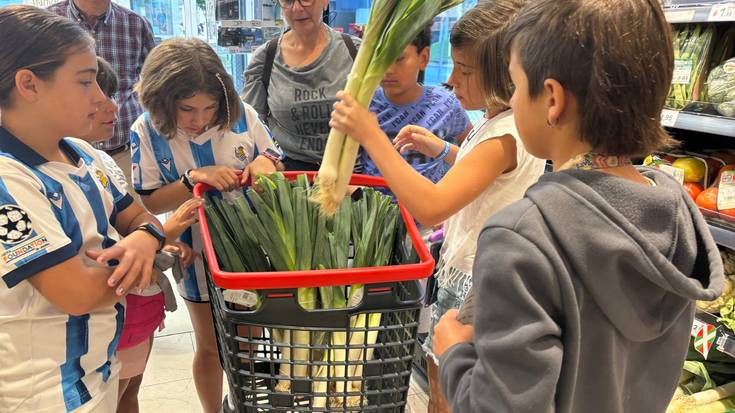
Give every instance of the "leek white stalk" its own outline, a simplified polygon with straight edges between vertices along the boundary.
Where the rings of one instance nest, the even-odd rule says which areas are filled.
[[[416,35],[439,13],[455,5],[460,4],[463,0],[374,0],[363,40],[349,76],[345,91],[364,107],[368,106],[374,93],[385,73]],[[319,182],[320,188],[316,200],[321,206],[323,213],[330,215],[335,212],[346,192],[348,183],[354,167],[359,147],[359,143],[339,132],[332,130],[329,135],[322,164],[319,171]]]

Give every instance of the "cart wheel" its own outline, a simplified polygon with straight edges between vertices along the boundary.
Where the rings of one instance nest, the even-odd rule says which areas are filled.
[[[234,407],[230,405],[227,394],[224,398],[221,413],[235,413]]]

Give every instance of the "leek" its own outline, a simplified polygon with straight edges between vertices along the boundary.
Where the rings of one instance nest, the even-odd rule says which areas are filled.
[[[356,99],[361,105],[367,107],[372,99],[374,93],[385,73],[420,31],[429,24],[434,17],[445,10],[461,3],[461,0],[374,0],[361,45],[346,84],[345,92]],[[346,191],[356,160],[359,144],[339,131],[332,129],[329,134],[321,167],[318,174],[319,190],[315,198],[324,213],[331,215],[337,210]]]

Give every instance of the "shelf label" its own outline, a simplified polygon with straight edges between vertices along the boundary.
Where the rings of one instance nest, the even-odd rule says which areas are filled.
[[[725,21],[735,21],[735,1],[730,3],[720,4],[716,4],[712,6],[709,14],[708,21],[712,22]]]
[[[674,127],[679,115],[679,111],[664,109],[661,114],[661,124],[666,127]]]
[[[673,177],[679,184],[683,185],[685,176],[684,170],[680,168],[672,167],[674,166],[663,164],[659,164],[661,165],[657,165],[657,168],[662,171],[667,173]]]
[[[693,65],[691,60],[686,59],[676,59],[674,62],[674,68],[672,84],[681,84],[688,85],[691,81]]]
[[[684,23],[693,22],[696,10],[679,10],[673,9],[675,10],[669,10],[665,11],[665,15],[666,19],[669,23]]]
[[[692,337],[696,337],[699,331],[707,324],[703,322],[696,319],[694,319],[691,334]]]
[[[705,360],[708,358],[708,354],[710,350],[714,344],[716,339],[716,328],[712,325],[708,324],[704,324],[695,336],[694,342],[694,346],[695,350],[701,354]]]
[[[721,173],[717,197],[717,206],[718,210],[722,210],[735,208],[735,171],[729,170]]]

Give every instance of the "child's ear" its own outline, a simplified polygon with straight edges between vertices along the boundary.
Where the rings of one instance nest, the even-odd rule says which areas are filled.
[[[567,92],[561,83],[554,79],[549,78],[544,81],[542,96],[544,100],[547,111],[547,123],[551,126],[556,126],[565,112],[568,108]]]
[[[426,70],[427,67],[430,61],[430,47],[426,46],[419,53],[419,62],[420,70]]]
[[[27,69],[22,69],[17,72],[15,76],[15,90],[21,98],[30,102],[37,100],[38,96],[38,82],[39,80],[33,72]]]

